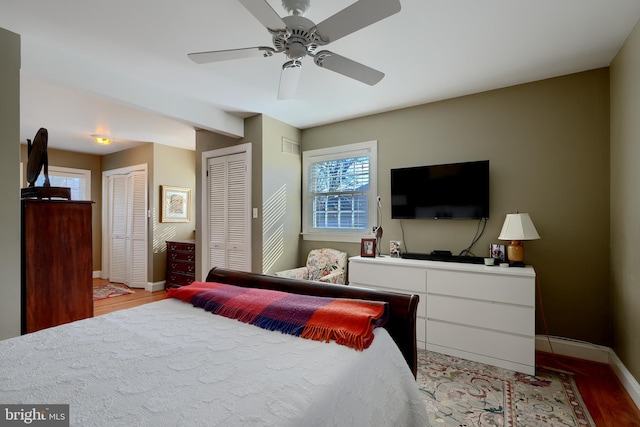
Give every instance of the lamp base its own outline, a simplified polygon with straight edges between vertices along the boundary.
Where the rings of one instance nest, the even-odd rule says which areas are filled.
[[[525,264],[526,263],[518,261],[520,262],[509,262],[509,267],[525,267]]]
[[[511,240],[507,248],[507,258],[510,264],[515,264],[520,263],[524,265],[524,249],[523,242],[518,240]]]

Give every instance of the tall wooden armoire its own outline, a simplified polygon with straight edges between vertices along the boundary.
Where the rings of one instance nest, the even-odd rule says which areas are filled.
[[[21,273],[22,329],[23,334],[93,316],[92,251],[92,201],[82,201],[32,199],[22,199],[22,238]]]

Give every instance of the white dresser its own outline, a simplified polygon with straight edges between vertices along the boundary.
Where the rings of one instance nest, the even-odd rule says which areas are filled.
[[[416,294],[420,297],[417,315],[417,346],[421,348],[530,374],[535,374],[535,272],[532,267],[516,268],[491,267],[475,264],[402,259],[386,256],[373,258],[353,257],[349,259],[349,285]]]

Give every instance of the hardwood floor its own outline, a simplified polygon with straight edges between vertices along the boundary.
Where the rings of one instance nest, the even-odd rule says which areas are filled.
[[[542,352],[536,352],[536,361],[538,365],[560,369],[574,373],[574,379],[582,397],[594,421],[598,427],[633,427],[640,426],[640,411],[624,388],[612,369],[608,364],[593,362],[575,358]]]
[[[597,427],[640,427],[640,411],[628,394],[610,367],[606,364],[588,361],[549,353],[536,352],[536,363],[540,365],[574,372],[576,382],[585,403]],[[100,315],[119,310],[133,307],[166,298],[165,290],[151,293],[140,289],[131,294],[94,301],[94,316]],[[94,285],[108,282],[101,279],[94,279]]]
[[[94,316],[98,316],[122,309],[130,308],[151,302],[157,301],[166,298],[166,293],[164,290],[151,293],[146,291],[143,289],[134,289],[134,293],[126,295],[94,301]],[[108,283],[108,281],[103,279],[93,279],[93,285],[97,286]]]

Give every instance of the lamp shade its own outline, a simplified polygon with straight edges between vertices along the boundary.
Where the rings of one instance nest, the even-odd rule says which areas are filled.
[[[507,214],[500,234],[498,239],[503,240],[530,240],[541,239],[528,213],[517,213],[515,214]]]

